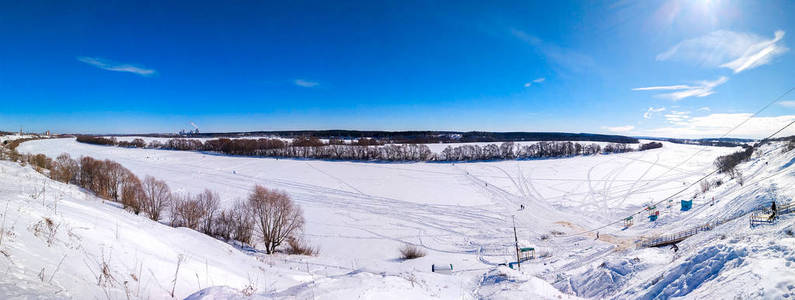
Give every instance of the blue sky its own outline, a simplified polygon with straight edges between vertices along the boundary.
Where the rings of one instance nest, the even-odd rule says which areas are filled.
[[[719,135],[795,85],[795,58],[791,50],[795,25],[795,1],[706,1],[524,2],[399,1],[379,2],[207,2],[84,1],[79,3],[2,1],[0,10],[0,102],[0,129],[93,133],[175,132],[195,122],[204,132],[307,129],[556,131],[687,137]],[[795,118],[795,92],[731,135],[758,137]]]

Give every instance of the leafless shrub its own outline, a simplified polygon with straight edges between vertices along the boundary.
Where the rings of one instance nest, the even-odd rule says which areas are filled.
[[[413,259],[423,257],[427,254],[423,251],[423,250],[416,246],[415,245],[405,244],[400,250],[401,258],[405,260]]]
[[[706,180],[701,180],[699,184],[700,184],[700,189],[701,193],[706,193],[710,188],[711,187],[708,181],[708,180],[704,179]]]
[[[53,245],[56,240],[57,234],[59,229],[61,225],[60,223],[55,223],[52,219],[48,217],[44,217],[43,219],[33,225],[31,228],[34,234],[34,236],[43,238],[46,242],[49,247]]]
[[[78,162],[70,157],[69,153],[63,153],[57,157],[54,163],[50,174],[52,179],[66,183],[75,183],[78,175],[80,171],[80,166]]]
[[[122,182],[121,191],[121,202],[124,208],[138,215],[142,210],[142,207],[145,197],[143,186],[139,179],[135,175],[130,172],[129,171]]]
[[[233,239],[245,244],[251,244],[254,219],[250,208],[247,201],[237,199],[231,207],[226,209],[220,210],[215,215],[212,225],[212,234],[225,240]]]
[[[287,242],[289,247],[287,250],[287,254],[313,256],[317,255],[319,251],[317,249],[310,246],[303,240],[295,237],[288,237]]]
[[[256,283],[254,280],[253,281],[249,275],[248,283],[241,289],[241,293],[246,296],[249,297],[255,294],[257,290]]]
[[[265,247],[266,253],[271,254],[289,237],[303,229],[304,221],[301,209],[292,201],[286,193],[268,189],[257,184],[249,197],[249,204],[253,212],[256,227]]]
[[[95,192],[95,194],[98,189],[98,180],[95,180],[96,175],[98,172],[99,166],[99,162],[91,157],[80,157],[80,164],[79,185],[84,188]]]
[[[201,194],[197,195],[197,199],[201,206],[203,213],[200,222],[201,231],[206,234],[211,235],[213,234],[213,223],[218,213],[219,209],[220,196],[216,193],[206,188]]]
[[[43,169],[49,169],[51,168],[52,160],[45,155],[43,154],[35,154],[37,155],[33,155],[28,158],[28,162],[32,165],[37,168],[37,172]]]
[[[204,212],[201,201],[198,197],[190,194],[186,194],[184,195],[172,195],[171,208],[171,225],[175,227],[185,227],[197,230],[200,222],[204,215]]]
[[[103,161],[104,166],[103,171],[105,171],[104,177],[105,181],[103,190],[105,190],[107,194],[107,198],[118,202],[120,201],[120,190],[123,182],[128,175],[129,171],[120,164],[114,161],[108,160]]]
[[[254,224],[254,216],[250,206],[246,201],[238,200],[233,207],[231,211],[233,238],[245,244],[250,244],[252,243]]]
[[[142,210],[147,213],[153,221],[160,221],[163,210],[167,208],[171,200],[171,196],[170,189],[164,181],[158,180],[148,175],[143,182],[143,190],[144,194]]]
[[[231,210],[222,210],[218,213],[213,222],[212,234],[225,240],[230,240],[234,228],[232,214]]]
[[[104,254],[103,256],[103,260],[100,267],[100,274],[98,280],[98,285],[101,286],[113,286],[116,281],[114,277],[112,275],[108,262],[104,260]]]

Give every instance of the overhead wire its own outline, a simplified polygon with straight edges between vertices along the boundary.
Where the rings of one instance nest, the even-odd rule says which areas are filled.
[[[718,139],[727,137],[732,132],[748,122],[748,121],[779,101],[795,89],[795,87],[792,87],[756,112],[741,122],[719,137]],[[701,181],[718,172],[720,170],[716,168],[716,169],[712,171],[673,194],[657,202],[652,203],[650,206],[656,206],[690,189]],[[596,231],[624,222],[625,218],[594,228],[587,230],[569,234],[565,234],[561,236],[571,236],[580,235]],[[772,134],[765,138],[754,144],[751,148],[755,148],[763,144],[763,143],[792,125],[795,124],[795,119]],[[673,168],[669,169],[669,171],[672,169],[677,168],[705,150],[706,148],[698,151]],[[643,213],[648,209],[643,209],[632,214],[628,217],[633,217]],[[655,179],[660,177],[668,172],[666,171]]]

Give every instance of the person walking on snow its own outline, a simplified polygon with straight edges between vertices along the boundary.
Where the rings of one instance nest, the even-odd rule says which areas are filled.
[[[771,208],[772,212],[769,218],[769,220],[771,220],[775,219],[776,213],[776,204],[774,200],[771,205]]]

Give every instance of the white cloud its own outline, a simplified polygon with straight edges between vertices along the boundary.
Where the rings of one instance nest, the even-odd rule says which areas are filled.
[[[690,118],[690,111],[672,111],[668,114],[664,115],[665,118],[669,123],[677,125],[681,125],[685,122]]]
[[[644,119],[648,119],[652,118],[653,114],[657,112],[660,112],[665,111],[665,107],[656,108],[652,107],[649,107],[647,111],[644,113],[643,117]]]
[[[773,40],[763,41],[753,45],[746,50],[741,57],[729,62],[723,64],[720,66],[732,69],[734,73],[738,73],[748,69],[750,69],[769,63],[773,57],[780,55],[786,52],[789,49],[777,43],[783,38],[785,32],[780,30],[775,32],[775,36]]]
[[[795,101],[781,101],[777,103],[782,106],[791,108],[795,108]]]
[[[693,85],[680,85],[658,86],[635,88],[631,89],[634,91],[676,91],[674,92],[658,94],[657,97],[669,99],[676,101],[690,97],[703,97],[708,96],[714,93],[714,88],[728,81],[728,77],[723,76],[713,81],[700,81]]]
[[[711,111],[711,109],[710,108],[705,106],[706,107],[701,107],[697,110],[700,111]]]
[[[635,127],[631,125],[627,125],[625,126],[616,126],[614,127],[604,126],[601,128],[612,132],[619,132],[623,133],[624,132],[628,132],[634,129]]]
[[[95,57],[77,57],[77,60],[82,62],[96,67],[102,69],[111,71],[126,72],[132,73],[143,76],[151,76],[156,74],[156,71],[152,69],[149,69],[129,64],[118,63],[113,61]]]
[[[302,79],[296,79],[294,82],[294,84],[298,86],[310,88],[313,87],[317,86],[320,84],[318,82],[310,81]]]
[[[685,40],[666,51],[657,55],[656,59],[661,62],[666,60],[695,62],[700,65],[710,67],[723,67],[732,69],[736,73],[769,63],[774,57],[782,54],[788,50],[785,46],[780,43],[785,34],[782,30],[776,31],[772,40],[768,40],[761,36],[749,33],[741,33],[724,30],[719,30],[696,38]]]
[[[671,126],[637,132],[638,134],[664,137],[696,138],[697,137],[720,137],[736,126],[740,124],[751,116],[751,113],[735,113],[731,114],[712,114],[705,116],[688,118],[680,120]],[[752,118],[747,122],[729,134],[730,137],[754,138],[762,138],[766,137],[790,122],[795,121],[795,115],[785,115],[774,117],[756,117]],[[795,135],[795,127],[791,127],[776,136],[784,136]]]
[[[545,81],[545,79],[546,78],[543,77],[535,79],[530,82],[525,83],[523,86],[527,88],[533,85],[533,83],[541,83]]]

